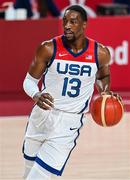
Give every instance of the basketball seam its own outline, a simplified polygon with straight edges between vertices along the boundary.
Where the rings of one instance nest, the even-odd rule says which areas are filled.
[[[104,109],[105,111],[105,104],[107,97],[106,96],[102,96],[102,100],[101,109],[101,118],[102,124],[105,128],[106,127],[105,116]]]
[[[111,125],[115,124],[115,120],[117,116],[117,114],[115,102],[113,98],[112,101],[114,109],[114,117],[113,124]],[[114,96],[114,98],[115,98],[115,97]]]
[[[102,97],[101,111],[101,120],[104,127],[108,126],[107,125],[106,122],[105,113],[105,109],[106,105],[105,107],[106,101],[106,100],[109,96],[110,98],[110,95],[105,95],[103,96]]]

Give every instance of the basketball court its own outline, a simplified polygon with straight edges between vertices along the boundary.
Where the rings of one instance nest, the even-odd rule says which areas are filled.
[[[117,125],[113,127],[105,128],[99,126],[95,124],[92,120],[89,113],[83,128],[81,130],[81,134],[77,142],[77,145],[69,160],[64,172],[63,177],[58,177],[58,179],[65,180],[130,180],[130,113],[126,112],[121,122]],[[22,180],[23,167],[22,148],[22,143],[26,124],[27,120],[27,116],[14,116],[12,117],[1,117],[0,120],[0,180]]]

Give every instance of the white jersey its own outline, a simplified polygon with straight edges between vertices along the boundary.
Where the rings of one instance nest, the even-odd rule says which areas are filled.
[[[28,160],[30,167],[30,161],[38,164],[38,169],[42,172],[43,168],[50,172],[57,175],[62,175],[63,170],[70,155],[72,151],[76,145],[76,141],[79,135],[79,131],[82,126],[86,116],[87,115],[81,114],[89,110],[89,104],[93,93],[96,73],[98,68],[97,53],[97,44],[94,40],[86,39],[86,46],[80,53],[74,54],[66,45],[64,40],[64,36],[60,36],[53,39],[54,47],[54,53],[50,63],[45,74],[44,75],[44,79],[42,87],[42,92],[46,92],[52,95],[54,99],[54,109],[46,111],[36,105],[33,109],[31,115],[30,115],[23,148],[24,157]]]
[[[59,36],[54,39],[53,38],[54,47],[54,51],[53,56],[45,74],[44,77],[42,88],[42,92],[46,92],[51,94],[51,95],[54,99],[54,108],[63,111],[74,113],[80,113],[87,112],[89,109],[89,104],[94,90],[94,86],[96,74],[98,68],[97,49],[97,44],[94,40],[87,38],[86,39],[86,46],[83,50],[76,54],[71,51],[67,46],[65,42],[64,36]]]

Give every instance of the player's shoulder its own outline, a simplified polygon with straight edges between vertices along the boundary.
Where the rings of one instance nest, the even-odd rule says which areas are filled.
[[[43,41],[40,45],[40,49],[41,48],[45,50],[49,48],[49,49],[52,48],[53,49],[55,45],[56,47],[56,41],[59,41],[62,37],[62,35],[58,35],[60,36],[56,36],[51,39]]]
[[[98,56],[99,64],[105,64],[110,62],[110,52],[108,48],[102,44],[101,43],[97,43],[98,47]]]
[[[46,52],[50,54],[52,52],[53,52],[55,44],[54,46],[54,39],[50,39],[48,40],[42,41],[37,48],[37,52],[44,52],[45,53]]]
[[[109,49],[107,47],[100,43],[96,43],[98,44],[98,50],[101,55],[110,55]]]
[[[44,49],[53,47],[54,41],[53,43],[53,39],[51,39],[43,41],[40,45],[41,48],[45,48]]]
[[[52,57],[54,50],[54,46],[53,39],[49,39],[51,40],[42,41],[44,42],[40,43],[36,50],[36,56],[43,57],[47,58],[45,59],[50,59]]]

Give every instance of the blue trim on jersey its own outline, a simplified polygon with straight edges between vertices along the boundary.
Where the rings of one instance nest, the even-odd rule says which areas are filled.
[[[77,114],[79,114],[83,113],[83,111],[87,108],[89,100],[89,98],[85,103],[85,105],[83,109]]]
[[[64,35],[60,38],[62,38],[62,41],[64,46],[70,54],[74,56],[75,57],[76,57],[82,54],[87,50],[89,43],[88,39],[86,39],[86,47],[82,49],[83,50],[77,53],[74,53],[67,45],[65,41],[65,36]]]
[[[35,161],[36,162],[42,167],[48,171],[56,175],[61,175],[60,171],[50,166],[44,162],[38,157],[37,157]]]
[[[25,154],[24,153],[24,158],[31,161],[35,161],[36,157],[31,157]]]
[[[44,89],[41,90],[44,91],[42,90],[46,89],[45,80],[45,75],[47,74],[48,70],[49,66],[50,67],[54,60],[56,55],[56,48],[57,50],[56,45],[56,41],[57,40],[53,39],[54,49],[54,51],[51,59],[49,65],[48,63],[47,68],[44,74],[44,77],[42,81],[44,86]]]
[[[56,48],[57,50],[56,45],[56,41],[57,40],[53,39],[54,49],[52,57],[49,64],[48,63],[47,67],[50,67],[54,60],[56,55]]]
[[[98,70],[99,68],[98,55],[98,45],[96,41],[94,45],[95,46],[94,51],[96,63]]]
[[[42,81],[42,82],[44,86],[44,87],[41,92],[45,90],[46,88],[45,81],[45,77],[48,71],[48,69],[47,67],[45,74],[44,73],[44,77]]]
[[[80,127],[77,131],[78,134],[74,141],[74,145],[69,154],[61,170],[58,170],[50,166],[44,162],[38,157],[36,157],[35,162],[36,162],[42,167],[48,171],[59,176],[61,176],[65,167],[66,164],[69,158],[72,151],[75,147],[76,145],[76,141],[80,134],[80,132],[79,132],[82,126],[83,126],[83,121],[82,123],[83,115],[85,114],[82,114],[80,119],[81,125]]]

